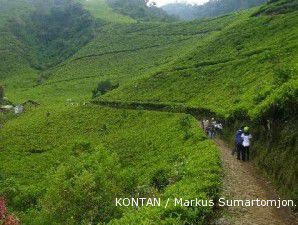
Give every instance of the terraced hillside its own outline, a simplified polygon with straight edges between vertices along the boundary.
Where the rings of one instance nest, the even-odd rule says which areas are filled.
[[[101,223],[122,224],[138,224],[142,221],[176,224],[180,224],[184,222],[195,223],[207,221],[213,214],[212,206],[197,210],[183,207],[153,208],[144,208],[140,211],[134,208],[116,208],[114,201],[117,196],[146,197],[159,196],[164,202],[167,197],[178,195],[193,198],[198,196],[205,199],[216,199],[219,192],[221,171],[218,154],[215,145],[211,143],[197,127],[197,122],[190,116],[179,114],[107,109],[86,104],[98,82],[109,79],[116,83],[124,84],[140,78],[178,57],[174,52],[178,49],[184,54],[190,50],[198,38],[206,36],[206,24],[187,24],[188,33],[184,32],[184,28],[160,23],[144,24],[129,24],[134,21],[114,20],[114,15],[109,14],[97,17],[97,12],[90,13],[99,19],[94,19],[94,39],[72,56],[60,64],[52,63],[42,68],[36,68],[31,61],[34,54],[20,54],[14,49],[17,42],[24,48],[31,50],[26,42],[9,29],[9,20],[4,27],[11,38],[2,39],[5,46],[8,40],[12,40],[9,51],[18,58],[7,58],[10,67],[1,66],[1,81],[4,85],[6,97],[16,103],[30,99],[42,104],[36,108],[26,108],[25,114],[17,118],[10,118],[1,129],[0,155],[1,160],[0,173],[0,196],[6,197],[9,210],[17,215],[24,224],[94,224]],[[214,32],[223,26],[220,25],[209,31]],[[28,68],[28,73],[24,73],[23,67]],[[198,31],[192,31],[192,27],[198,27]],[[162,28],[164,32],[156,36]],[[58,62],[56,57],[50,62]],[[148,34],[142,35],[148,29]],[[37,48],[35,53],[41,53]]]
[[[148,104],[158,103],[170,106],[185,106],[210,110],[226,121],[229,128],[226,135],[232,143],[234,130],[245,124],[249,124],[253,127],[255,139],[255,161],[266,174],[270,176],[280,191],[290,198],[297,200],[297,146],[296,142],[297,130],[298,80],[297,71],[298,53],[298,32],[296,24],[298,22],[297,1],[278,1],[264,6],[259,10],[247,11],[237,15],[237,20],[231,22],[220,31],[215,33],[200,41],[190,52],[148,76],[131,84],[125,85],[102,96],[99,101],[108,102],[136,102]]]
[[[296,24],[298,20],[297,11],[291,13],[256,17],[250,12],[237,17],[237,22],[231,23],[219,32],[199,41],[197,46],[188,53],[164,68],[157,70],[154,74],[131,85],[124,86],[102,97],[109,100],[152,102],[180,103],[186,105],[211,109],[220,115],[228,117],[234,112],[241,110],[253,117],[258,115],[276,99],[282,96],[275,93],[287,94],[292,88],[297,87],[297,47],[298,30]]]
[[[142,104],[163,104],[173,108],[179,106],[210,111],[226,122],[224,139],[231,141],[232,132],[241,125],[250,124],[255,141],[254,162],[269,176],[285,197],[297,200],[297,114],[297,39],[297,2],[290,0],[275,1],[262,7],[216,18],[186,22],[141,22],[118,9],[114,11],[106,1],[60,1],[60,7],[56,8],[52,1],[13,1],[0,0],[1,19],[0,56],[0,82],[4,86],[6,97],[14,103],[20,103],[30,99],[39,103],[39,107],[28,107],[21,116],[6,119],[0,130],[0,197],[4,196],[8,202],[10,211],[15,213],[24,224],[141,224],[205,224],[215,215],[212,207],[195,208],[191,207],[145,208],[115,208],[114,199],[119,196],[146,197],[156,196],[164,199],[179,196],[189,199],[198,198],[217,200],[221,187],[221,170],[218,149],[198,128],[198,123],[193,117],[183,114],[147,111],[142,109]],[[96,102],[128,104],[133,102],[140,106],[134,110],[120,109],[90,105],[91,99],[95,89],[109,82],[112,86],[105,94],[97,93]],[[50,24],[40,33],[34,29],[42,21]],[[68,10],[76,12],[75,17],[68,15]],[[61,23],[60,17],[67,18],[67,23]],[[31,20],[33,15],[44,20]],[[17,22],[19,30],[12,29]],[[36,15],[42,9],[46,9],[43,13]],[[13,11],[16,18],[10,17]]]
[[[179,114],[139,111],[119,110],[89,106],[69,106],[59,109],[53,108],[36,109],[25,115],[6,124],[5,129],[1,131],[1,141],[0,148],[1,164],[0,168],[1,174],[0,193],[9,199],[10,206],[21,217],[24,224],[80,224],[100,222],[106,222],[120,218],[124,224],[136,224],[142,219],[179,224],[183,221],[204,221],[201,217],[205,217],[212,212],[212,208],[206,208],[196,212],[189,208],[176,209],[171,207],[165,210],[161,208],[156,209],[148,208],[141,210],[115,207],[114,198],[124,196],[136,196],[140,195],[144,197],[158,196],[164,199],[168,196],[178,195],[188,197],[216,198],[216,193],[220,183],[220,170],[218,153],[213,145],[197,127],[197,122],[189,116]],[[170,215],[178,210],[184,218],[177,218]],[[51,112],[50,116],[45,116],[46,112]]]
[[[27,89],[13,92],[9,97],[15,99],[30,98],[39,101],[52,101],[48,99],[50,98],[55,101],[64,101],[69,98],[78,100],[85,99],[90,99],[92,89],[96,87],[96,83],[108,79],[115,83],[120,83],[121,86],[129,82],[134,83],[134,80],[147,76],[162,68],[183,56],[193,49],[193,47],[215,33],[220,31],[225,26],[237,18],[235,16],[230,16],[222,19],[207,21],[182,23],[176,24],[164,24],[156,23],[150,24],[112,25],[108,25],[98,28],[95,38],[73,56],[58,66],[50,69],[46,71],[48,79],[42,84],[31,89]],[[10,89],[6,90],[9,94]]]
[[[137,21],[128,16],[118,13],[111,8],[106,0],[91,0],[87,1],[83,0],[80,0],[81,4],[92,14],[95,19],[99,19],[110,23],[133,23]]]

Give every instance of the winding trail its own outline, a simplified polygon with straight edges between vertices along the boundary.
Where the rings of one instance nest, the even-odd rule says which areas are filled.
[[[220,155],[224,171],[223,184],[223,195],[226,199],[243,200],[247,199],[252,200],[258,199],[263,200],[277,200],[280,198],[273,186],[268,180],[268,179],[258,173],[255,167],[249,162],[243,162],[238,160],[231,154],[232,150],[225,142],[216,138],[215,143],[220,151]],[[216,221],[214,225],[298,225],[298,218],[296,214],[295,216],[287,206],[279,209],[275,207],[227,207],[223,214],[223,217]],[[205,109],[197,109],[185,107],[175,109],[165,104],[159,104],[135,102],[125,103],[121,102],[93,101],[93,103],[106,107],[129,109],[140,109],[154,111],[163,111],[189,114],[195,117],[201,126],[200,117],[208,115],[214,115],[214,113]]]
[[[215,142],[220,151],[224,172],[224,176],[223,180],[224,184],[224,196],[228,199],[248,199],[252,200],[257,198],[266,200],[266,199],[270,200],[279,199],[278,195],[270,183],[265,178],[258,174],[256,170],[251,163],[239,161],[231,154],[231,150],[222,140],[216,139]],[[298,220],[291,213],[289,208],[282,208],[278,209],[274,207],[227,207],[227,212],[220,224],[235,225],[298,225]]]

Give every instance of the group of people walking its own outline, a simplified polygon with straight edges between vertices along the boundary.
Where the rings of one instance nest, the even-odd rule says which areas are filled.
[[[237,131],[235,135],[235,147],[232,151],[232,155],[237,155],[237,159],[240,160],[245,161],[249,161],[250,159],[250,148],[252,136],[250,133],[250,128],[246,126],[242,127],[238,130]],[[206,134],[210,139],[214,139],[218,133],[221,133],[223,129],[223,125],[222,124],[217,122],[213,117],[211,120],[207,119],[203,119],[201,122],[201,125],[203,129]]]
[[[233,156],[236,152],[237,154],[237,159],[240,160],[245,161],[249,161],[250,157],[250,148],[252,136],[250,133],[250,129],[247,126],[240,129],[236,132],[235,139],[235,147],[233,151],[232,150],[232,154]]]
[[[209,137],[209,138],[214,139],[216,137],[217,133],[220,133],[222,131],[223,127],[221,123],[217,123],[215,119],[213,117],[211,120],[205,119],[202,120],[202,127],[205,132]]]

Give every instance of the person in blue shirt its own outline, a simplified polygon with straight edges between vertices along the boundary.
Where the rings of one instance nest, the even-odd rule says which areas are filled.
[[[243,131],[242,127],[241,129],[240,129],[236,132],[235,139],[235,149],[237,153],[237,159],[240,160],[240,157],[244,154],[242,153],[243,149],[243,139],[242,137]],[[233,156],[235,152],[234,150],[233,154]]]

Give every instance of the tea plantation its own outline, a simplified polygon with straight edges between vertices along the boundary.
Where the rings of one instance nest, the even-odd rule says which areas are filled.
[[[213,211],[211,207],[193,211],[190,207],[177,209],[172,207],[156,209],[146,208],[144,214],[135,208],[115,208],[115,197],[139,196],[148,197],[157,196],[163,199],[171,196],[189,198],[198,197],[212,199],[217,197],[221,174],[218,153],[215,147],[198,128],[196,120],[189,116],[181,114],[140,111],[118,110],[93,106],[68,106],[60,109],[50,108],[36,109],[19,118],[11,120],[1,132],[0,154],[1,158],[1,194],[9,198],[10,207],[20,216],[25,224],[81,224],[112,221],[116,223],[118,219],[125,221],[134,221],[136,225],[141,217],[149,222],[159,221],[163,223],[175,220],[175,223],[200,221]],[[175,216],[178,211],[181,217]],[[50,110],[50,116],[45,115]]]
[[[25,107],[25,112],[18,116],[0,114],[0,196],[7,199],[9,211],[15,213],[25,225],[64,224],[205,224],[215,217],[214,207],[175,207],[171,204],[167,207],[115,207],[115,197],[158,197],[165,203],[167,198],[210,199],[216,201],[221,193],[222,175],[218,149],[201,130],[196,119],[184,113],[146,111],[141,107],[126,109],[95,105],[94,102],[130,104],[164,104],[170,108],[176,106],[203,109],[216,115],[224,123],[225,131],[223,138],[228,142],[233,143],[233,132],[241,126],[249,124],[254,135],[255,149],[253,153],[254,163],[273,183],[283,196],[298,201],[297,178],[297,116],[298,24],[297,2],[292,0],[271,1],[262,6],[214,18],[184,22],[174,21],[155,12],[147,14],[145,22],[133,12],[114,8],[110,1],[98,0],[63,0],[59,1],[25,0],[12,1],[0,0],[0,84],[5,88],[5,97],[15,105],[30,100],[37,102],[38,106]],[[155,18],[148,21],[148,15]]]

